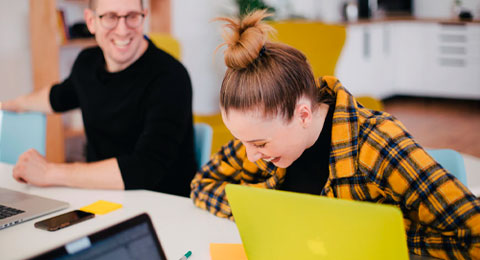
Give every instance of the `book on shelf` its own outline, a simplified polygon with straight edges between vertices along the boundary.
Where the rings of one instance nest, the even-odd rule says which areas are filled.
[[[68,27],[65,21],[65,14],[63,10],[59,9],[56,10],[58,29],[59,43],[61,44],[65,44],[70,38],[69,31]]]

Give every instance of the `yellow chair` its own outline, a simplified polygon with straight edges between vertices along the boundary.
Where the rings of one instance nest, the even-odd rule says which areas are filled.
[[[318,22],[296,21],[286,21],[282,22],[271,22],[270,24],[277,30],[277,34],[273,35],[272,41],[278,41],[291,46],[303,52],[306,56],[312,67],[313,72],[316,78],[327,75],[335,75],[335,68],[346,38],[346,30],[344,26],[338,25],[330,25]]]
[[[219,151],[221,147],[233,139],[233,136],[224,124],[220,113],[216,114],[210,115],[194,115],[194,123],[205,123],[211,126],[213,130],[213,135],[211,151],[213,154]]]
[[[312,67],[313,72],[316,78],[326,75],[335,75],[335,68],[346,38],[346,30],[345,26],[324,24],[319,22],[295,21],[286,21],[282,22],[271,22],[270,24],[277,30],[277,34],[274,34],[272,40],[287,44],[302,51],[306,56]],[[378,99],[368,96],[364,96],[356,98],[364,107],[379,111],[384,111],[383,103]]]
[[[382,103],[382,101],[370,96],[359,96],[361,97],[356,97],[356,100],[366,108],[378,111],[384,111],[383,101]]]
[[[159,48],[163,50],[171,55],[178,60],[181,60],[181,51],[180,44],[173,36],[169,34],[159,33],[152,33],[148,36],[154,44]]]

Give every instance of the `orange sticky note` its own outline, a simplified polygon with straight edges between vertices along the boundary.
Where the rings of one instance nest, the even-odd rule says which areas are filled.
[[[85,206],[79,209],[81,210],[89,212],[96,214],[102,215],[118,209],[123,207],[121,206],[123,205],[116,203],[103,200],[99,200],[89,205]]]
[[[233,260],[248,260],[246,255],[242,244],[238,244],[216,243],[211,243],[210,246],[210,252],[211,260],[226,260],[224,259]]]

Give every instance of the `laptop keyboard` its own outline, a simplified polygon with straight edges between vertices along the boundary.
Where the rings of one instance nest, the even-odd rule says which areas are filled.
[[[15,215],[25,212],[23,211],[18,209],[12,208],[6,206],[0,205],[0,219],[3,219]]]

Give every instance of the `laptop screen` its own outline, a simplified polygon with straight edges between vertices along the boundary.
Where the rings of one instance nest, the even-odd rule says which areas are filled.
[[[146,213],[137,216],[122,222],[118,224],[77,240],[33,258],[34,259],[96,259],[94,260],[107,259],[124,260],[131,259],[150,259],[167,260],[160,245],[159,241],[149,217]]]

